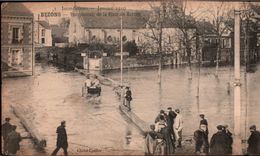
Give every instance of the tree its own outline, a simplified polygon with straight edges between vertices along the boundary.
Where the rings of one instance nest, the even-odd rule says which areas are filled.
[[[181,43],[184,48],[184,56],[186,55],[189,68],[189,72],[190,72],[189,76],[189,80],[193,79],[192,78],[191,60],[192,52],[192,43],[196,42],[197,33],[196,28],[196,22],[197,22],[193,16],[191,15],[194,13],[190,12],[187,16],[186,13],[187,5],[187,1],[182,1],[182,3],[181,3],[177,1],[168,1],[166,7],[167,5],[166,11],[167,9],[167,21],[168,19],[171,23],[173,27],[174,25],[179,31],[179,35],[177,36]]]
[[[125,43],[123,48],[125,52],[126,51],[130,53],[128,54],[131,56],[137,55],[135,54],[138,52],[138,48],[134,40],[132,41],[128,41]]]
[[[161,77],[162,59],[162,40],[163,28],[163,24],[165,21],[165,17],[166,9],[165,11],[166,6],[164,2],[161,2],[159,7],[157,6],[153,6],[151,3],[150,6],[152,9],[152,15],[146,19],[144,20],[147,20],[147,26],[150,31],[148,32],[139,32],[141,33],[147,38],[151,40],[156,45],[157,51],[157,52],[159,55],[158,77],[158,83],[161,84]]]
[[[220,2],[220,4],[218,3],[216,4],[217,6],[216,10],[210,10],[209,12],[212,17],[213,30],[216,36],[217,46],[216,62],[216,66],[215,77],[218,78],[219,63],[220,55],[220,48],[221,50],[220,43],[221,39],[224,35],[229,29],[229,25],[226,24],[226,22],[230,19],[228,10],[229,10],[226,6],[224,2]]]

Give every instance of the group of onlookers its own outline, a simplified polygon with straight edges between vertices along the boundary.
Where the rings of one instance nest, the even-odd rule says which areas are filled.
[[[16,132],[16,127],[18,126],[10,124],[10,118],[5,118],[5,122],[2,126],[1,128],[3,140],[3,145],[4,149],[2,154],[5,155],[15,155],[20,148],[19,142],[20,143],[22,139],[20,133]]]
[[[151,131],[147,132],[145,139],[145,155],[156,155],[160,154],[165,155],[170,155],[175,153],[175,148],[182,148],[182,138],[183,120],[179,109],[172,111],[172,107],[169,107],[166,114],[162,109],[155,120],[155,125],[150,125]],[[209,141],[209,134],[208,123],[206,119],[204,114],[200,114],[201,119],[199,124],[199,128],[194,132],[193,138],[195,142],[195,150],[194,155],[232,155],[232,149],[233,141],[232,134],[229,130],[228,125],[217,125],[217,132],[213,134]],[[251,134],[248,140],[248,144],[247,153],[249,155],[260,155],[260,133],[256,130],[256,126],[254,124],[250,129]],[[175,147],[175,142],[177,142],[177,146]]]
[[[151,131],[147,133],[145,141],[145,154],[149,155],[156,154],[164,154],[169,155],[174,154],[175,150],[175,148],[181,148],[182,146],[181,141],[182,143],[182,137],[183,121],[182,116],[179,109],[176,109],[174,112],[171,107],[167,107],[167,113],[163,110],[161,110],[157,117],[155,119],[155,125],[151,125]],[[177,146],[175,147],[175,142],[177,142]]]

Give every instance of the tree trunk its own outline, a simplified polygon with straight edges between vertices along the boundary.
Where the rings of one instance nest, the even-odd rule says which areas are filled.
[[[159,62],[158,73],[158,84],[161,84],[161,75],[162,61],[162,57],[160,53],[159,56],[160,54],[159,58]]]
[[[219,44],[218,42],[217,48],[216,61],[216,66],[215,77],[218,78],[219,62],[220,49]]]
[[[189,78],[187,79],[192,80],[192,73],[191,60],[191,50],[189,46],[187,46],[187,53],[188,59],[189,73]]]

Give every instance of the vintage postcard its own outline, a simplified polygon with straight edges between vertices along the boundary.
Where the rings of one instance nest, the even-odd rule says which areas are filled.
[[[260,155],[260,122],[259,118],[260,108],[260,3],[244,1],[217,1],[183,0],[148,1],[116,1],[71,2],[6,2],[1,4],[1,109],[1,145],[1,155],[38,156],[53,155],[232,155]]]

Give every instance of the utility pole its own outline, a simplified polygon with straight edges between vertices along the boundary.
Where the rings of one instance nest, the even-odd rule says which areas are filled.
[[[122,35],[123,31],[122,33],[122,15],[120,18],[121,22],[120,33],[120,52],[121,60],[120,58],[121,67],[120,65],[121,69],[121,76],[120,74],[121,82],[120,80],[121,84],[122,87],[123,83],[123,48]]]
[[[40,32],[39,27],[40,14],[38,14],[38,21],[37,25],[38,31],[38,44],[40,44],[40,33],[39,30]]]
[[[122,39],[123,27],[122,29],[123,25],[122,27],[123,23],[122,16],[120,18],[121,23],[120,21],[120,58],[121,56],[120,63],[121,63],[120,70],[121,68],[120,72],[121,71],[120,76],[121,80],[120,78],[121,90],[121,102],[123,105],[123,90],[124,92],[123,85],[123,43]]]
[[[234,72],[235,77],[234,88],[234,135],[233,152],[234,155],[242,155],[241,133],[241,125],[240,127],[241,121],[241,108],[240,91],[241,87],[240,76],[240,11],[236,11],[235,9],[235,18],[234,35],[235,39],[234,37],[235,48],[234,46],[235,51]]]

